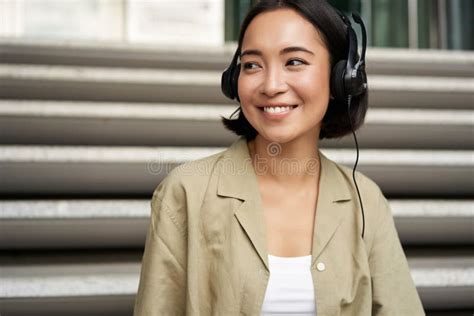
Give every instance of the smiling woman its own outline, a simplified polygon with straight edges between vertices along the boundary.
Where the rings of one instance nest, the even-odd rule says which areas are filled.
[[[230,66],[222,75],[222,90],[225,95],[240,102],[238,120],[223,119],[225,126],[240,136],[228,149],[208,157],[186,163],[172,170],[156,189],[151,203],[152,213],[143,260],[139,291],[135,303],[135,315],[424,315],[423,309],[409,270],[388,203],[377,184],[361,173],[356,175],[364,201],[365,217],[359,217],[359,199],[354,188],[356,173],[328,159],[319,150],[318,139],[340,137],[361,126],[367,107],[367,84],[364,66],[365,50],[357,57],[357,38],[346,17],[339,13],[324,0],[261,0],[248,14],[242,24],[238,47]],[[362,26],[362,21],[355,15],[356,22]]]
[[[295,10],[288,8],[262,13],[255,17],[249,25],[243,37],[241,59],[241,69],[238,81],[238,92],[243,112],[249,122],[258,132],[261,137],[274,142],[285,143],[292,139],[304,137],[304,135],[318,135],[330,99],[330,55],[319,33],[310,22],[303,18]],[[263,112],[259,109],[264,108]]]

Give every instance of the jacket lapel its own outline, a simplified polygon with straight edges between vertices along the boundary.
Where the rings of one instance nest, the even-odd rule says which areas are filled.
[[[267,270],[269,270],[266,235],[266,229],[257,177],[255,173],[247,145],[246,137],[240,136],[225,152],[220,163],[220,168],[217,193],[220,196],[224,196],[236,198],[243,201],[234,211],[234,214],[247,235]]]
[[[312,266],[314,266],[316,261],[343,221],[347,211],[350,209],[351,192],[344,174],[334,162],[330,160],[319,151],[319,155],[321,164],[320,173],[318,198],[317,203],[316,213],[313,231],[312,250]]]
[[[266,228],[257,177],[253,166],[245,137],[241,136],[225,151],[220,162],[219,176],[217,192],[219,196],[233,197],[242,201],[234,211],[234,214],[247,235],[266,268],[269,272],[266,232]],[[343,203],[351,200],[351,194],[345,178],[337,165],[319,152],[321,164],[319,190],[312,243],[312,253],[313,265],[344,219],[344,215],[349,203]]]
[[[267,270],[269,270],[266,234],[265,222],[261,205],[255,200],[245,200],[235,212],[236,217],[248,236],[261,259]]]

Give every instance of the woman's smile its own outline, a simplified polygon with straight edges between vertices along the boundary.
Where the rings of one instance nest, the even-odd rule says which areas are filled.
[[[270,106],[258,107],[264,117],[271,120],[280,120],[287,117],[295,111],[300,106],[296,105],[292,105],[288,106]]]

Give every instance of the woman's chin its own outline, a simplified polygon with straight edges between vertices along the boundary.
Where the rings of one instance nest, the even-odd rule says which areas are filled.
[[[269,131],[264,133],[260,133],[258,134],[268,142],[280,143],[281,144],[286,143],[290,141],[295,138],[295,134],[289,131],[284,132],[280,130],[281,131]]]

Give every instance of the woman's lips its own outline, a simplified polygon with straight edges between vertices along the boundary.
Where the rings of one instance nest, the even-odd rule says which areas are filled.
[[[277,113],[273,113],[264,111],[264,107],[259,107],[259,110],[262,112],[263,116],[269,119],[280,119],[288,116],[289,115],[298,108],[298,105],[291,105],[289,111],[288,111]]]

